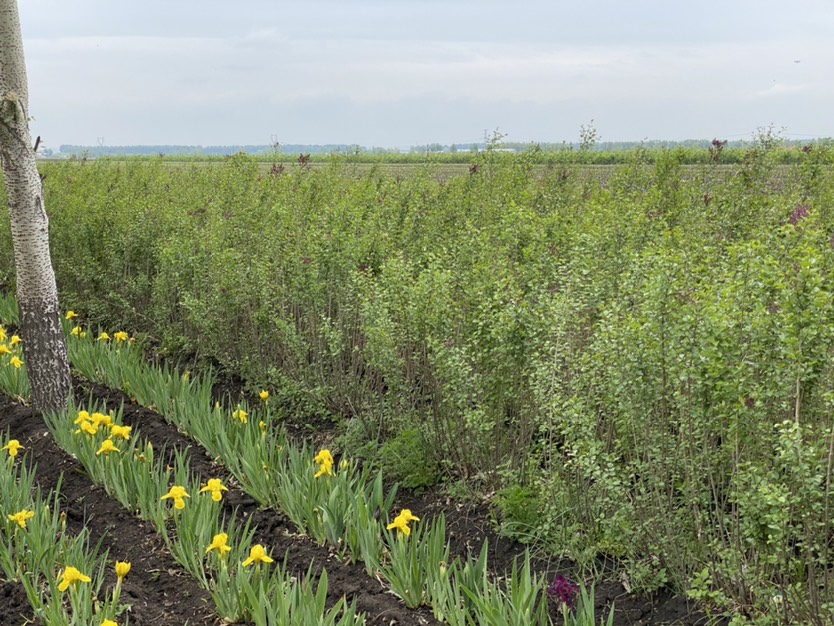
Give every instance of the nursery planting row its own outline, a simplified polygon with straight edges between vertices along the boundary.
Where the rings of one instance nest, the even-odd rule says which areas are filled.
[[[336,431],[335,450],[410,487],[447,483],[491,495],[504,534],[527,541],[556,557],[568,556],[590,573],[603,558],[628,591],[676,591],[707,607],[715,618],[821,624],[831,620],[834,603],[831,479],[834,318],[834,154],[823,144],[797,154],[796,165],[778,170],[778,149],[765,141],[750,148],[738,165],[683,169],[681,153],[666,151],[647,164],[639,150],[602,185],[569,163],[533,173],[535,158],[485,151],[466,175],[439,182],[430,165],[406,179],[372,169],[361,177],[338,159],[317,170],[294,166],[266,173],[243,155],[209,167],[166,167],[160,162],[48,164],[44,169],[54,260],[63,305],[106,328],[131,328],[163,355],[202,364],[245,381],[258,412],[257,392],[270,390],[269,412]],[[287,486],[255,471],[260,461],[291,462],[289,451],[228,459],[229,470],[259,503],[277,506]],[[216,456],[235,441],[254,442],[260,424],[238,422],[238,432],[195,431],[194,436]],[[287,516],[320,542],[327,525],[289,506]],[[11,285],[13,266],[10,244],[0,245],[0,270]],[[358,536],[337,547],[343,558],[356,558]],[[270,437],[280,434],[269,414],[264,420]],[[235,405],[206,421],[229,420]],[[307,463],[321,451],[307,449],[301,457]],[[187,384],[170,371],[173,388]],[[162,399],[149,402],[167,416]]]
[[[16,590],[18,601],[0,603],[0,622],[7,624],[25,624],[24,618],[43,624],[103,624],[107,619],[125,625],[128,614],[132,624],[164,624],[169,623],[212,624],[217,616],[210,608],[210,597],[166,554],[165,543],[147,525],[142,524],[87,476],[78,462],[59,448],[48,435],[42,419],[28,408],[0,396],[0,427],[4,444],[16,440],[25,446],[14,458],[3,452],[4,480],[0,550],[3,554],[2,576],[7,588]],[[59,589],[66,571],[71,566],[90,581],[79,578],[64,590]],[[129,565],[127,575],[120,579],[115,565],[122,562],[121,573]],[[22,514],[25,527],[7,517]],[[117,582],[121,588],[114,598]]]
[[[340,562],[361,561],[369,575],[378,577],[412,608],[431,603],[435,616],[451,624],[482,623],[550,623],[548,601],[541,579],[530,571],[529,557],[514,567],[504,583],[496,584],[487,573],[487,545],[476,558],[450,559],[443,517],[412,528],[421,519],[406,509],[389,516],[396,490],[383,497],[381,474],[372,479],[343,459],[338,465],[327,449],[314,456],[303,447],[297,450],[280,432],[275,432],[266,390],[261,395],[262,407],[238,406],[224,416],[218,403],[208,409],[199,403],[206,383],[197,377],[176,375],[185,385],[176,392],[172,372],[146,365],[126,335],[101,333],[96,336],[69,328],[71,361],[86,377],[130,389],[140,403],[149,404],[152,397],[181,430],[193,435],[184,416],[195,410],[205,411],[213,437],[196,437],[202,444],[220,441],[227,447],[208,451],[220,459],[243,458],[233,477],[263,504],[275,504],[287,511],[298,531],[309,535],[320,544],[328,543]],[[314,577],[314,562],[296,585],[287,575],[287,565],[268,568],[274,561],[265,545],[255,542],[255,535],[262,536],[254,514],[243,524],[234,510],[221,506],[230,476],[210,478],[196,476],[187,455],[178,448],[161,453],[124,421],[122,411],[88,404],[88,409],[72,408],[68,414],[45,416],[57,443],[77,457],[90,476],[125,506],[150,522],[180,565],[212,595],[216,611],[228,622],[364,624],[364,618],[341,598],[329,609],[324,623],[327,582],[326,569]],[[580,607],[574,608],[578,588],[565,580],[562,589],[565,622],[593,623],[593,597],[579,596]],[[7,364],[22,379],[26,369]],[[270,448],[277,457],[262,456]],[[261,454],[246,455],[258,447]],[[262,476],[254,482],[248,475]]]

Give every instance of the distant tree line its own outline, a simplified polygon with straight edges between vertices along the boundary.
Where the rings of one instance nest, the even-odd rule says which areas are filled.
[[[252,155],[289,154],[322,154],[345,153],[350,154],[358,152],[377,154],[390,152],[384,149],[376,148],[369,149],[353,144],[294,144],[264,145],[227,145],[205,146],[183,145],[150,145],[94,146],[62,144],[57,156],[98,157],[121,156],[187,156],[191,157],[206,156],[224,156],[243,152]]]
[[[533,148],[546,152],[556,152],[587,149],[597,152],[615,152],[632,151],[637,149],[652,150],[667,150],[679,148],[709,150],[716,140],[698,139],[680,140],[682,141],[660,140],[624,141],[599,141],[588,147],[576,142],[518,142],[502,141],[497,145],[502,149],[518,152],[527,152]],[[471,144],[446,144],[434,143],[410,146],[409,152],[414,154],[472,152],[484,150],[487,146],[482,142]],[[824,141],[819,139],[803,139],[791,140],[778,138],[779,145],[786,148],[799,147]],[[754,138],[745,140],[721,141],[725,148],[744,149],[752,147],[757,143]]]
[[[650,164],[667,151],[677,151],[679,162],[689,164],[712,163],[734,164],[742,162],[749,150],[765,149],[775,151],[774,162],[793,163],[800,161],[802,153],[815,145],[828,145],[831,139],[787,140],[769,130],[752,139],[730,141],[721,139],[673,141],[647,140],[639,142],[590,141],[583,143],[530,143],[499,141],[468,144],[444,144],[436,143],[413,146],[407,150],[365,147],[354,144],[298,144],[210,146],[156,145],[102,146],[61,145],[58,153],[50,154],[41,150],[41,156],[64,158],[166,157],[176,159],[210,160],[244,152],[262,161],[275,160],[288,163],[301,158],[306,162],[324,162],[335,157],[345,157],[356,162],[375,163],[420,163],[428,160],[434,163],[472,164],[485,149],[501,153],[516,153],[533,163],[548,165],[567,163],[591,165],[614,165],[632,161],[636,158]]]

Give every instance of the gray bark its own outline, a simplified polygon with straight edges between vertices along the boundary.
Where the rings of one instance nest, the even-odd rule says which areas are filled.
[[[17,295],[20,311],[20,335],[23,341],[24,357],[29,375],[33,407],[41,411],[59,411],[67,406],[71,392],[71,382],[65,337],[61,325],[56,284],[49,248],[47,216],[44,205],[42,184],[37,168],[28,125],[29,117],[28,88],[17,0],[0,0],[0,151],[9,205],[16,272]]]

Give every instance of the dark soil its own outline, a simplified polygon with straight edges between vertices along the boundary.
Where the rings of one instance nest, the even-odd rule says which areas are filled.
[[[150,525],[133,516],[88,479],[80,465],[54,444],[40,416],[0,395],[0,431],[8,430],[26,446],[27,457],[37,462],[39,484],[53,489],[63,474],[61,492],[71,531],[89,527],[94,542],[104,536],[103,547],[110,550],[111,559],[131,561],[132,569],[124,584],[122,601],[131,604],[130,621],[133,625],[219,624],[209,595],[168,556],[163,542]],[[340,562],[328,549],[298,535],[292,523],[279,511],[260,509],[252,498],[239,489],[223,467],[216,464],[205,451],[154,412],[131,403],[125,395],[98,385],[80,381],[76,387],[76,398],[105,400],[112,409],[124,405],[123,422],[141,431],[141,436],[152,442],[156,450],[189,449],[191,470],[200,478],[221,477],[230,488],[223,499],[226,507],[252,519],[257,541],[264,544],[271,555],[287,555],[287,568],[297,576],[303,576],[312,563],[315,575],[327,568],[331,604],[344,595],[366,614],[368,626],[424,625],[437,624],[429,609],[409,610],[377,580],[367,576],[362,566]],[[451,502],[437,490],[418,494],[401,490],[396,506],[416,510],[424,521],[444,512],[453,555],[479,551],[484,539],[489,539],[491,568],[503,573],[524,550],[523,545],[496,535],[486,505],[466,506]],[[620,584],[602,582],[595,586],[598,616],[615,602],[616,625],[660,624],[693,625],[706,623],[705,616],[683,597],[664,594],[646,598],[628,595]],[[0,585],[0,625],[24,623],[21,614],[32,618],[22,587],[8,582]],[[551,578],[558,572],[570,576],[571,564],[541,562],[536,569]]]
[[[23,585],[19,583],[9,582],[0,582],[0,623],[9,626],[16,625],[30,624],[34,619],[33,611],[28,601]]]

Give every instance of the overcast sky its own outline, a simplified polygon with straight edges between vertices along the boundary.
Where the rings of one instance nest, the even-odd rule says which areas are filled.
[[[399,147],[435,142],[468,144],[483,139],[484,131],[498,129],[512,141],[577,142],[580,126],[593,120],[602,140],[750,138],[757,128],[773,124],[795,138],[834,136],[834,2],[830,0],[703,0],[697,2],[674,0],[294,0],[141,0],[19,0],[29,76],[32,129],[54,150],[61,144],[181,144],[356,143],[368,146]]]

